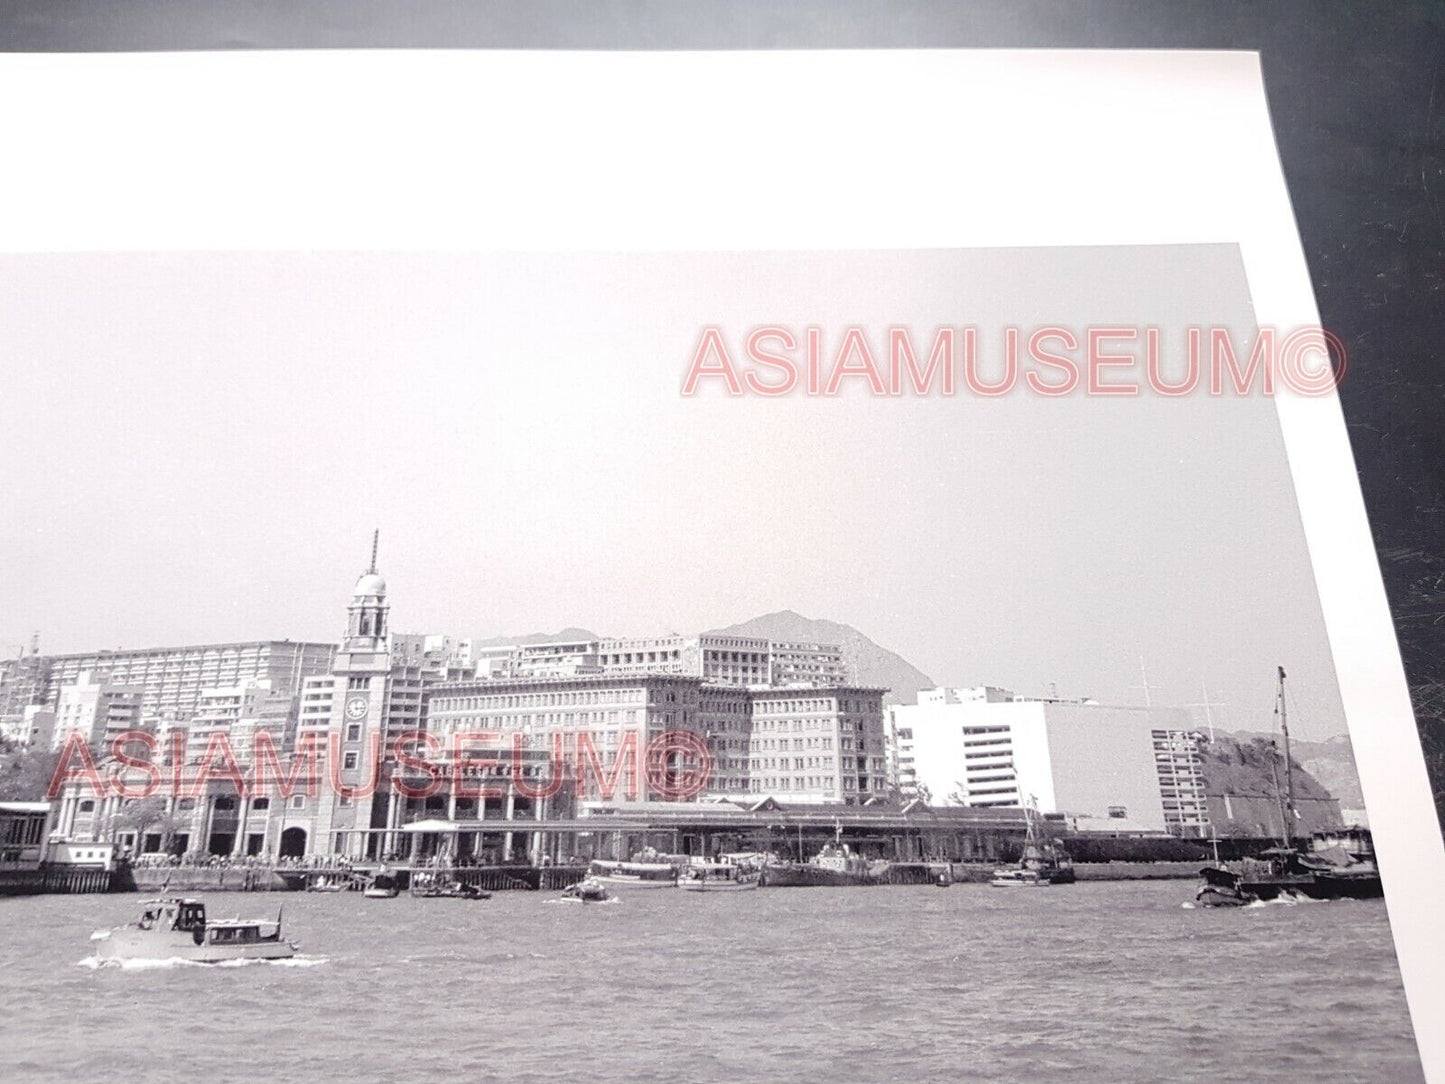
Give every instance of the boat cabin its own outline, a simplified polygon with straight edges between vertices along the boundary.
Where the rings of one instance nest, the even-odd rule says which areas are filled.
[[[198,900],[177,898],[167,898],[143,902],[141,919],[137,922],[138,928],[145,930],[175,930],[184,932],[204,930],[206,926],[205,904]]]

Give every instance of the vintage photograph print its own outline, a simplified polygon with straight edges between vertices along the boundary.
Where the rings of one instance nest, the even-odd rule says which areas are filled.
[[[9,453],[0,683],[0,862],[8,1063],[27,1080],[466,1077],[517,1080],[1420,1080],[1422,1074],[1352,747],[1370,720],[1346,718],[1274,398],[1333,395],[1351,361],[1326,331],[1259,325],[1236,244],[869,251],[604,253],[76,253],[0,256],[0,333]]]

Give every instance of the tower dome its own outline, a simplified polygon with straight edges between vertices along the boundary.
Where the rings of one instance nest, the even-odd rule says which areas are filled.
[[[370,567],[358,578],[348,610],[348,632],[343,646],[346,650],[371,652],[385,649],[390,637],[387,629],[388,605],[385,600],[387,582],[377,573],[376,562],[379,532],[374,532]]]
[[[372,570],[363,574],[359,579],[353,592],[354,596],[379,597],[386,595],[386,584],[384,578]]]

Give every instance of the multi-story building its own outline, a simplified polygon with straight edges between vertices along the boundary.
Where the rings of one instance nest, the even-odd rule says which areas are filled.
[[[1207,835],[1209,826],[1197,735],[1185,709],[1105,706],[1091,701],[1017,698],[999,689],[977,696],[941,695],[935,690],[919,694],[919,704],[891,706],[889,723],[899,790],[931,800],[977,807],[1013,807],[1036,802],[1042,812],[1126,819],[1145,828],[1192,836]]]
[[[746,686],[769,684],[771,675],[771,644],[766,639],[709,633],[689,638],[682,650],[684,672],[698,675],[707,683]]]
[[[839,801],[851,805],[886,796],[888,789],[882,698],[887,689],[839,684],[750,690],[752,725],[749,741],[748,788],[751,793],[773,795],[784,801]]]
[[[630,800],[653,800],[671,795],[670,786],[649,768],[650,751],[664,757],[669,751],[660,744],[669,732],[687,731],[697,735],[700,745],[705,739],[700,710],[701,680],[675,674],[589,674],[570,677],[515,678],[441,686],[429,691],[426,730],[448,752],[467,739],[495,749],[529,749],[545,753],[565,776],[582,785],[574,790],[579,797],[605,796],[616,772],[616,787],[628,794]],[[675,775],[682,765],[652,765]]]
[[[238,686],[247,681],[267,681],[274,692],[298,695],[307,676],[329,672],[335,644],[276,640],[42,656],[46,678],[35,702],[57,707],[62,689],[77,682],[81,673],[105,674],[113,684],[140,688],[143,716],[187,721],[197,712],[202,694],[214,688]]]
[[[438,634],[392,634],[390,648],[393,662],[418,668],[428,676],[445,681],[463,680],[476,674],[478,649],[471,640]]]
[[[837,647],[712,634],[486,647],[445,637],[392,634],[386,582],[378,573],[373,561],[355,585],[340,647],[324,646],[325,668],[312,665],[323,653],[293,652],[283,681],[250,673],[190,690],[191,680],[162,680],[141,660],[120,672],[144,679],[132,699],[136,713],[157,714],[164,751],[171,731],[186,730],[184,785],[148,804],[88,793],[83,778],[68,785],[58,824],[66,838],[114,837],[141,853],[165,848],[217,855],[331,854],[377,859],[400,853],[468,855],[497,861],[540,856],[548,834],[526,823],[573,815],[582,799],[615,797],[638,802],[779,794],[794,803],[858,805],[885,794],[887,776],[881,698],[886,690],[847,683]],[[278,734],[287,766],[315,785],[298,794],[238,794],[232,780],[211,776],[204,755],[214,735],[225,733],[247,773],[258,766],[245,760],[259,729]],[[420,796],[413,785],[430,777],[441,783]],[[172,651],[180,661],[214,648]]]
[[[34,704],[30,704],[13,713],[0,716],[0,738],[10,745],[38,749],[52,749],[56,715],[53,710]]]
[[[82,671],[74,684],[62,687],[58,692],[52,735],[52,748],[59,749],[76,734],[88,745],[97,748],[108,747],[110,742],[123,733],[141,729],[142,690],[138,687],[119,684],[102,675],[94,675],[88,671]]]
[[[464,734],[487,735],[499,741],[559,753],[565,773],[572,775],[590,747],[603,774],[621,770],[620,784],[640,794],[628,799],[643,801],[677,795],[666,785],[657,796],[657,779],[647,771],[646,754],[667,732],[688,731],[704,741],[711,761],[705,785],[686,796],[772,794],[794,802],[859,802],[886,794],[887,783],[881,698],[886,690],[845,685],[774,688],[712,684],[690,674],[584,674],[568,678],[502,679],[436,687],[428,693],[427,732],[445,746]],[[598,771],[583,771],[579,798],[597,797]],[[685,772],[696,765],[684,764],[670,769]]]
[[[187,733],[186,757],[187,763],[198,763],[216,735],[224,734],[235,756],[248,758],[255,747],[256,733],[265,730],[277,750],[290,746],[294,738],[292,724],[296,717],[296,698],[284,691],[273,691],[268,681],[249,680],[235,686],[206,690],[199,696],[196,714],[183,726]]]
[[[596,644],[597,663],[604,672],[620,674],[663,673],[701,675],[696,665],[689,669],[684,662],[684,651],[688,648],[689,640],[679,635],[599,640]],[[695,645],[690,652],[690,658],[697,659]]]
[[[846,682],[848,675],[840,646],[820,643],[772,641],[770,645],[771,664],[770,684],[779,685],[813,684],[818,685]]]
[[[0,716],[14,716],[22,714],[25,707],[45,703],[49,685],[50,661],[32,650],[18,657],[0,660]]]
[[[786,642],[716,633],[704,633],[692,636],[670,636],[609,639],[568,646],[579,653],[586,649],[585,662],[605,673],[665,673],[695,676],[710,684],[741,686],[795,685],[835,685],[850,680],[838,645]],[[534,651],[549,645],[531,645]]]

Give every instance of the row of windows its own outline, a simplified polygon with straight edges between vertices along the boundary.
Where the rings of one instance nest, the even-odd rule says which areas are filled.
[[[523,694],[497,694],[457,697],[434,697],[430,708],[434,713],[556,706],[609,705],[641,704],[646,702],[646,688],[624,688],[617,689],[527,693]],[[667,690],[667,702],[676,702],[676,690]]]

